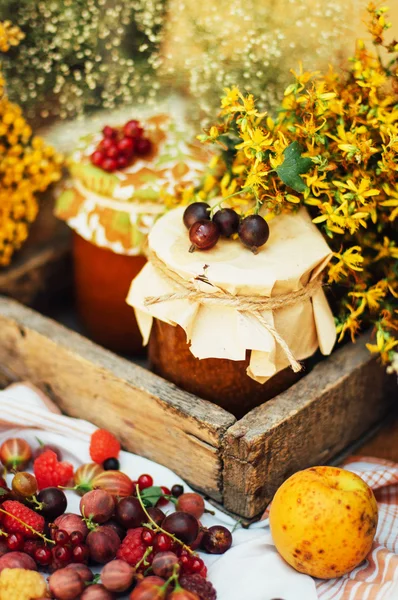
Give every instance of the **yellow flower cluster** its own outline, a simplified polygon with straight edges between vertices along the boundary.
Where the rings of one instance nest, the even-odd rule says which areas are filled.
[[[32,131],[23,116],[21,108],[10,102],[4,92],[4,82],[0,72],[0,267],[8,265],[15,250],[19,249],[28,236],[29,226],[36,218],[38,211],[37,193],[44,191],[61,177],[62,157],[55,152],[53,148],[46,146],[41,138],[32,135]],[[8,50],[11,45],[16,45],[23,36],[19,29],[6,22],[0,24],[0,50]]]
[[[394,41],[388,44],[384,39],[385,32],[390,26],[386,19],[387,8],[377,8],[372,2],[368,7],[370,32],[378,52],[373,55],[360,40],[346,72],[336,71],[332,68],[325,74],[304,72],[302,66],[294,76],[294,81],[285,91],[283,101],[275,121],[257,111],[253,96],[243,96],[237,87],[227,89],[221,103],[221,120],[198,138],[205,142],[218,144],[222,150],[217,165],[213,165],[199,193],[201,199],[221,194],[225,199],[233,197],[250,201],[253,212],[266,211],[269,218],[283,211],[295,211],[302,205],[306,205],[313,219],[327,237],[335,254],[328,268],[329,283],[335,286],[331,299],[340,341],[348,333],[353,340],[362,327],[374,323],[376,331],[376,344],[368,345],[371,352],[379,352],[384,362],[391,361],[398,341],[395,337],[398,326],[398,253],[397,234],[398,208],[398,44]]]
[[[26,600],[41,599],[48,596],[46,583],[43,577],[37,572],[18,568],[10,569],[5,568],[0,575],[0,600]]]

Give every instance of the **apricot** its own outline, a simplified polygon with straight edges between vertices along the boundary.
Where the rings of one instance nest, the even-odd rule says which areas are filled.
[[[356,474],[336,467],[319,466],[310,468],[296,473],[284,482],[276,493],[270,509],[270,524],[272,537],[278,551],[285,560],[298,571],[319,578],[326,579],[338,577],[351,571],[363,561],[371,549],[378,522],[378,510],[376,500],[370,487]]]

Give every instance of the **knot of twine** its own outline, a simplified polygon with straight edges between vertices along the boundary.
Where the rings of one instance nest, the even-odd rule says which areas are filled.
[[[199,290],[193,281],[187,281],[171,269],[152,251],[146,248],[146,254],[152,265],[161,276],[176,286],[178,291],[156,296],[149,296],[144,299],[144,305],[147,306],[177,300],[190,300],[205,305],[233,307],[240,312],[250,314],[256,318],[271,335],[283,350],[294,372],[302,371],[302,366],[295,358],[287,343],[279,333],[262,315],[262,311],[275,311],[304,302],[312,297],[323,286],[320,276],[298,290],[270,297],[243,295],[234,295],[226,291],[207,292]],[[204,276],[197,276],[196,280],[212,285]]]

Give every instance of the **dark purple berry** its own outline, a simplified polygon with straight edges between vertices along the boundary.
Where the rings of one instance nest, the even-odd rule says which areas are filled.
[[[171,493],[174,498],[179,498],[184,492],[184,488],[182,485],[176,484],[171,488]]]
[[[119,470],[120,468],[120,464],[117,458],[109,458],[103,462],[102,466],[104,470]]]
[[[187,229],[190,229],[193,224],[200,220],[209,220],[210,218],[209,214],[210,208],[208,204],[204,202],[196,202],[189,205],[185,210],[183,216],[183,222]]]
[[[210,527],[206,532],[205,530],[201,543],[201,547],[206,551],[211,554],[222,554],[226,552],[231,547],[232,543],[232,535],[229,530],[222,526],[218,525]]]
[[[259,215],[250,215],[241,221],[238,231],[239,236],[243,244],[253,250],[265,244],[269,237],[269,227],[264,218]]]
[[[216,223],[219,228],[221,234],[225,237],[229,237],[238,231],[240,220],[239,215],[232,209],[228,208],[224,208],[215,213],[212,220]]]

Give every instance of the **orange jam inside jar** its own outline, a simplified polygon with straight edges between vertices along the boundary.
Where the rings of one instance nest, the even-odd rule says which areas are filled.
[[[147,260],[142,255],[132,256],[117,254],[108,249],[97,247],[74,232],[73,237],[73,248],[75,289],[77,308],[82,324],[91,338],[96,342],[107,348],[120,353],[137,355],[144,352],[142,337],[137,324],[133,309],[126,304],[125,300],[132,280],[139,272]]]
[[[150,366],[153,371],[177,385],[183,389],[218,405],[240,418],[252,409],[277,395],[288,388],[301,377],[303,373],[295,373],[289,368],[284,369],[264,384],[259,383],[248,376],[246,372],[249,362],[249,353],[244,361],[234,361],[227,359],[209,358],[201,360],[193,356],[189,348],[184,330],[178,326],[174,327],[155,318],[149,340],[148,351]]]

